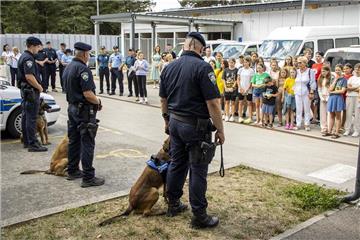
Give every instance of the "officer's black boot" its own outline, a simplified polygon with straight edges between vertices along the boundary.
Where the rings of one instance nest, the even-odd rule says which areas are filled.
[[[179,200],[174,203],[169,203],[167,214],[168,217],[173,217],[187,210],[188,208],[189,207],[185,204],[184,204]]]
[[[84,181],[83,179],[81,186],[83,188],[95,186],[100,186],[104,184],[105,183],[105,179],[101,178],[100,178],[95,177],[90,180]]]
[[[99,94],[103,94],[103,90],[100,90]]]
[[[36,143],[33,145],[29,145],[28,148],[28,152],[44,152],[49,150],[45,147],[43,145],[42,147],[40,143]]]
[[[215,216],[213,216],[207,215],[205,212],[205,214],[194,216],[192,218],[191,223],[191,227],[194,228],[209,228],[216,227],[219,223],[219,218]]]
[[[83,176],[83,174],[81,170],[78,170],[77,172],[70,174],[68,172],[68,175],[66,179],[71,181],[72,180],[79,179],[77,178],[82,178]]]

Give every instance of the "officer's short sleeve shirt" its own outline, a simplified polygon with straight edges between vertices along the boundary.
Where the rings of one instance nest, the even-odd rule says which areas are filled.
[[[80,69],[80,85],[83,92],[88,91],[94,91],[95,87],[95,82],[94,84],[93,76],[90,70],[91,69],[85,68],[84,69]]]

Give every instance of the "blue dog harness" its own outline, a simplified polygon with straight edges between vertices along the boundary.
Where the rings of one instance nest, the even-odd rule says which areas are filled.
[[[169,164],[170,163],[160,160],[157,159],[153,156],[151,156],[151,159],[146,162],[149,167],[157,172],[162,176],[164,183],[166,182],[166,177]]]

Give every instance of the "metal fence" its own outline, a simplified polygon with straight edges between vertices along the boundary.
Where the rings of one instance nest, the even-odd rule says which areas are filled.
[[[80,41],[88,43],[94,47],[95,45],[95,40],[94,35],[76,34],[1,34],[0,41],[2,47],[5,44],[9,44],[11,48],[15,46],[19,48],[21,52],[25,50],[25,40],[30,36],[35,36],[42,40],[43,43],[50,41],[52,44],[53,48],[57,49],[62,42],[66,44],[68,48],[73,48],[74,43]],[[120,46],[121,40],[120,36],[116,35],[100,35],[100,46],[105,46],[109,50],[111,50],[113,46],[117,45]],[[143,53],[144,51],[145,58],[150,62],[153,48],[151,38],[140,38],[140,48]],[[173,44],[173,38],[158,38],[158,43],[163,51],[165,48],[166,44]],[[125,37],[125,51],[130,48],[130,39]],[[135,40],[135,49],[139,49],[139,42],[137,38]],[[184,38],[177,38],[176,43],[184,41]]]

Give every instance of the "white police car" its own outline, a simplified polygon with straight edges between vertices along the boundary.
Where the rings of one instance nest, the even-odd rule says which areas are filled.
[[[9,82],[4,78],[0,77],[0,125],[1,131],[7,130],[12,136],[16,138],[20,137],[21,131],[21,111],[22,113],[21,104],[21,96],[20,91],[18,88],[11,86]],[[44,112],[49,126],[55,124],[58,118],[61,109],[59,105],[57,105],[53,97],[50,95],[43,93],[39,96],[44,99],[47,104],[51,106],[50,112]]]

